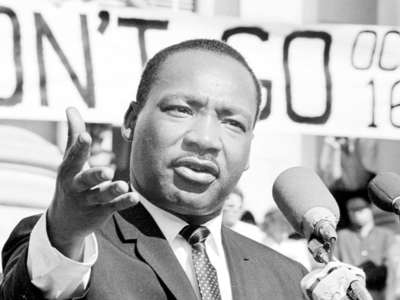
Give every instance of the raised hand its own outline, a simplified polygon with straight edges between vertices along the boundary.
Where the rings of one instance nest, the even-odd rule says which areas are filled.
[[[50,241],[60,252],[72,259],[78,260],[82,259],[84,241],[85,237],[100,227],[111,216],[114,211],[123,209],[138,203],[139,196],[137,192],[129,192],[128,184],[123,181],[112,182],[113,174],[112,168],[103,167],[88,168],[87,161],[90,153],[91,137],[86,131],[85,124],[78,111],[74,108],[68,108],[66,112],[68,123],[68,140],[64,159],[58,171],[55,194],[47,213],[47,229]]]

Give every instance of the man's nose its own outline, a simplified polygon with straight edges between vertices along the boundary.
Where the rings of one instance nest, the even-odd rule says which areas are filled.
[[[215,117],[211,115],[205,115],[203,116],[197,116],[193,121],[190,127],[186,133],[184,137],[184,145],[189,148],[190,151],[195,151],[199,153],[199,154],[212,153],[214,154],[219,152],[222,148],[221,134],[220,131],[219,120]]]

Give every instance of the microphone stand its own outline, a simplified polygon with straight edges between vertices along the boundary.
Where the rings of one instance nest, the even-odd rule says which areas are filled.
[[[315,261],[322,263],[326,265],[332,261],[338,261],[333,255],[333,250],[337,239],[335,227],[334,227],[326,222],[323,224],[316,224],[315,229],[308,242],[308,249],[312,255]],[[347,296],[352,300],[373,300],[371,296],[365,288],[356,280],[355,280],[350,283],[349,287],[346,292]]]

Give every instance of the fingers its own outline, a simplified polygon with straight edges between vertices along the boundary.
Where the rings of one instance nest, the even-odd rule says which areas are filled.
[[[106,204],[105,207],[106,207],[112,211],[116,211],[125,209],[135,205],[139,202],[140,198],[139,199],[139,194],[135,192],[131,192],[122,195],[114,199]]]
[[[127,183],[123,181],[117,181],[113,182],[105,182],[99,185],[97,188],[87,192],[87,196],[86,200],[88,205],[103,205],[108,203],[114,199],[124,194],[129,192],[129,187]]]
[[[82,170],[89,157],[90,151],[91,141],[92,141],[90,136],[87,132],[83,132],[78,135],[78,137],[75,142],[67,151],[59,172],[63,178],[73,176]]]
[[[110,211],[121,210],[137,204],[140,199],[140,195],[135,191],[129,192],[129,187],[127,183],[123,181],[117,181],[113,182],[106,182],[102,184],[97,188],[88,192],[86,200],[88,205],[93,206],[100,206],[105,209]]]
[[[72,187],[76,192],[80,192],[88,190],[101,183],[105,181],[112,181],[114,174],[113,170],[107,167],[95,167],[87,170],[83,170],[76,175],[72,183]]]
[[[85,124],[79,112],[76,108],[72,107],[68,107],[66,111],[67,120],[68,126],[68,138],[67,142],[66,151],[75,143],[78,138],[79,134],[85,132],[86,130]]]

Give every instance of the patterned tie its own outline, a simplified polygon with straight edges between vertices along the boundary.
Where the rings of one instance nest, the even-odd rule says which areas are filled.
[[[208,255],[207,255],[204,242],[210,233],[206,227],[202,226],[191,225],[187,225],[182,229],[180,233],[189,243],[192,247],[192,258],[194,266],[195,273],[199,288],[202,300],[221,300],[220,292],[219,290],[217,274],[215,269],[209,260]]]

